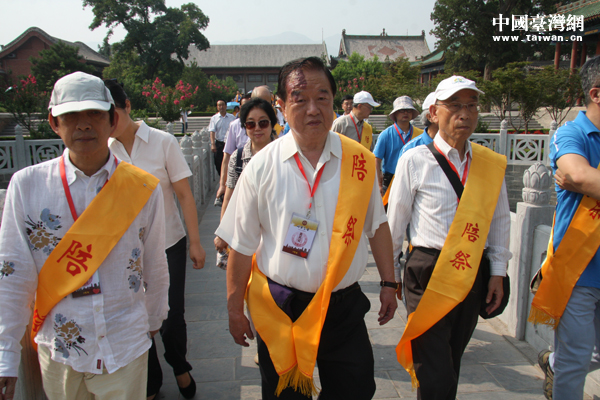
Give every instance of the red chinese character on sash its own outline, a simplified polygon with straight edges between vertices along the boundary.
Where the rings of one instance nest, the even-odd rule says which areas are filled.
[[[354,172],[356,171],[357,172],[357,176],[360,181],[363,181],[367,173],[367,171],[365,167],[366,163],[363,152],[362,154],[361,152],[360,157],[356,155],[353,156],[353,165],[352,176],[354,176]]]
[[[470,254],[466,254],[461,251],[460,251],[455,255],[455,259],[450,261],[454,267],[458,270],[462,267],[463,270],[465,270],[465,267],[472,268],[469,264],[468,262],[468,258],[470,258]]]
[[[347,231],[344,233],[343,237],[347,246],[351,243],[352,240],[354,240],[354,227],[357,221],[357,219],[350,216],[350,218],[347,224]]]
[[[596,201],[596,205],[590,210],[590,215],[593,220],[597,219],[595,218],[600,218],[600,201]]]
[[[368,136],[366,136],[365,140],[367,145],[368,143],[369,145],[370,139],[370,137]]]
[[[74,276],[82,272],[81,269],[82,267],[85,271],[89,270],[86,264],[87,259],[92,258],[91,250],[92,252],[92,246],[91,244],[86,247],[87,252],[80,249],[84,246],[77,241],[73,240],[66,252],[57,260],[59,262],[65,257],[71,261],[68,262],[66,270]]]
[[[479,240],[479,231],[478,224],[473,225],[472,223],[467,223],[462,235],[460,236],[464,238],[465,234],[466,234],[469,241],[473,242],[473,243],[477,241],[478,238]]]

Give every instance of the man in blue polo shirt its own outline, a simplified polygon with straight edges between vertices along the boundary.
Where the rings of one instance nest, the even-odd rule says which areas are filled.
[[[422,145],[427,145],[432,142],[439,128],[437,121],[434,122],[433,118],[430,114],[429,107],[435,103],[435,92],[431,92],[426,98],[423,104],[423,110],[421,114],[421,122],[425,127],[424,133],[414,138],[404,145],[401,150],[400,157],[410,149]]]
[[[376,158],[377,174],[380,191],[383,197],[394,175],[398,158],[403,146],[410,141],[413,137],[421,134],[423,130],[413,127],[410,121],[416,118],[419,114],[415,108],[412,99],[407,96],[402,96],[395,99],[393,105],[395,106],[389,116],[394,123],[380,134],[373,152]]]
[[[557,131],[551,144],[550,159],[557,183],[557,203],[554,229],[553,246],[555,252],[560,251],[561,242],[573,220],[576,211],[585,195],[596,201],[600,200],[600,172],[597,168],[600,162],[600,57],[595,57],[585,63],[580,72],[583,90],[586,100],[586,111],[581,111],[573,122],[568,122]],[[582,399],[585,381],[594,347],[598,343],[600,320],[600,257],[597,244],[583,247],[579,251],[588,251],[595,253],[586,267],[567,263],[563,265],[551,264],[555,271],[565,268],[563,273],[567,276],[579,267],[584,269],[571,292],[569,299],[555,331],[555,354],[543,350],[539,357],[539,363],[546,375],[544,390],[546,397],[556,400],[569,399]],[[564,246],[575,245],[565,241]]]

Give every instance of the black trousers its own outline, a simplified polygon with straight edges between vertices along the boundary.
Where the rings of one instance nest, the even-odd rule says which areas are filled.
[[[417,392],[417,399],[422,400],[455,400],[462,356],[476,326],[484,290],[487,290],[482,279],[483,268],[489,268],[489,261],[484,254],[473,286],[464,301],[458,305],[427,331],[412,341],[413,360],[416,373],[420,386]],[[440,251],[416,247],[411,252],[407,261],[404,277],[406,304],[408,314],[414,312],[428,284]]]
[[[394,176],[394,174],[385,172],[384,174],[383,172],[382,183],[383,193],[385,194],[387,191],[392,179]]]
[[[214,161],[217,172],[220,177],[221,171],[221,167],[223,159],[223,152],[225,144],[225,143],[221,141],[215,140],[215,143],[216,151],[214,154]]]
[[[168,295],[169,310],[167,318],[163,323],[160,332],[165,351],[164,355],[166,362],[172,366],[175,377],[192,370],[192,366],[186,361],[187,345],[187,329],[184,314],[185,310],[184,306],[185,284],[187,255],[186,236],[166,250],[170,283]],[[152,339],[152,345],[149,351],[148,369],[147,397],[156,394],[162,385],[162,372],[154,339]]]
[[[364,400],[371,399],[375,392],[374,369],[374,361],[372,349],[363,316],[370,310],[370,302],[359,287],[350,291],[340,300],[336,300],[334,292],[326,317],[321,336],[317,357],[318,370],[322,389],[319,396],[321,400],[341,399]],[[306,400],[311,398],[305,396],[291,388],[285,389],[278,398],[275,393],[279,378],[271,360],[268,348],[264,342],[258,336],[258,347],[259,363],[262,381],[262,400]],[[296,320],[308,305],[310,299],[303,296],[296,296],[291,300],[292,320]]]

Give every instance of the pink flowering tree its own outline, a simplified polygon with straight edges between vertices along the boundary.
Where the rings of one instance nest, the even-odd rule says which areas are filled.
[[[172,122],[179,119],[181,111],[187,111],[194,108],[192,97],[198,92],[198,85],[194,89],[191,84],[179,81],[174,88],[167,86],[157,77],[151,85],[147,85],[143,87],[142,95],[146,98],[151,109],[155,111],[157,117],[161,117],[165,122]]]
[[[216,106],[217,100],[223,100],[226,102],[230,101],[235,95],[237,90],[239,90],[237,85],[231,76],[224,80],[220,80],[215,77],[217,76],[211,76],[207,84],[206,88],[209,93],[211,98],[211,102],[210,106]]]
[[[7,112],[11,113],[18,124],[25,128],[33,138],[56,137],[46,120],[48,103],[49,103],[49,93],[41,88],[34,76],[30,75],[27,77],[19,80],[18,84],[7,87],[0,88],[0,100]]]

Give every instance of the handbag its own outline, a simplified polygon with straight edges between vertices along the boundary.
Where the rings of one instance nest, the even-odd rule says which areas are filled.
[[[501,314],[505,309],[508,303],[510,295],[510,279],[508,275],[505,276],[503,280],[503,296],[500,305],[492,313],[488,314],[486,310],[488,305],[485,301],[487,296],[488,289],[487,291],[489,281],[491,277],[491,272],[489,267],[482,270],[482,279],[485,284],[485,290],[483,290],[483,296],[479,313],[482,318],[487,319],[493,318]],[[452,169],[447,160],[437,149],[432,142],[425,146],[431,151],[431,152],[447,177],[451,184],[458,198],[460,199],[464,190],[464,187],[457,174]]]

